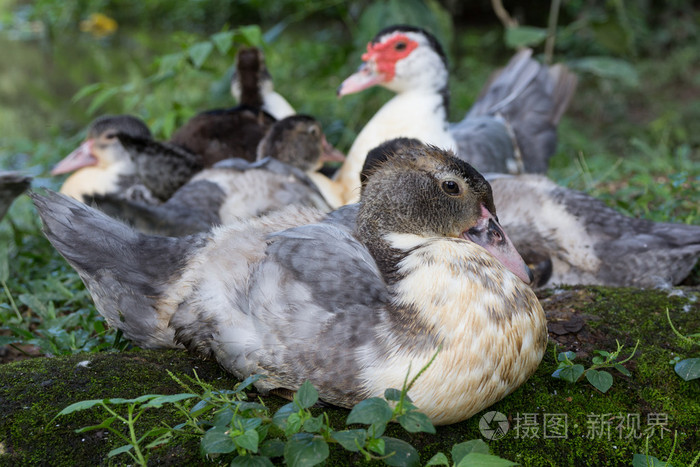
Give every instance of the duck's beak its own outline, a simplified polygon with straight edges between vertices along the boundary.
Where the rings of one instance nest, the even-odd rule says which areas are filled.
[[[354,74],[345,79],[337,89],[337,96],[340,97],[350,94],[359,92],[370,87],[377,85],[383,82],[385,78],[383,74],[379,72],[375,63],[371,58],[363,63]]]
[[[320,162],[343,162],[345,159],[345,155],[329,143],[324,134],[322,137],[322,151],[320,159]]]
[[[532,273],[506,234],[493,215],[482,205],[481,209],[482,213],[477,225],[462,233],[463,238],[470,240],[486,249],[492,255],[497,259],[509,270],[527,284],[531,283],[533,279]]]
[[[51,171],[51,175],[57,175],[71,172],[86,166],[96,165],[98,163],[98,159],[92,153],[93,139],[88,139],[57,164]]]

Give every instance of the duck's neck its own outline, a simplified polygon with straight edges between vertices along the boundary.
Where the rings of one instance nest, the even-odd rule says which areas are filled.
[[[353,203],[359,199],[360,189],[360,180],[359,176],[368,152],[383,142],[398,137],[412,137],[441,148],[457,150],[456,142],[449,132],[444,96],[436,90],[420,89],[421,90],[408,91],[398,94],[388,102],[375,114],[358,135],[348,153],[347,157],[336,178],[341,184],[345,203]]]
[[[115,163],[106,168],[97,166],[87,167],[80,169],[67,178],[61,187],[60,192],[76,199],[80,201],[84,200],[83,196],[101,195],[103,194],[121,192],[137,181],[133,168],[129,163]]]

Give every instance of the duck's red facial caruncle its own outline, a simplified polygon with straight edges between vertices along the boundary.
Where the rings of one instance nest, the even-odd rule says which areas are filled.
[[[355,93],[376,85],[390,82],[394,79],[396,72],[396,63],[407,56],[419,46],[418,42],[401,33],[398,33],[381,42],[373,43],[368,43],[366,53],[362,55],[363,63],[356,72],[345,80],[339,87],[337,93],[339,97],[349,94]]]

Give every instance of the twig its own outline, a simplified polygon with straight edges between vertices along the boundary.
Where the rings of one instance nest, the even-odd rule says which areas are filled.
[[[506,10],[503,5],[502,0],[491,0],[493,10],[506,29],[515,27],[519,26],[517,20],[513,19]]]
[[[545,56],[544,60],[547,65],[552,63],[554,47],[556,36],[556,31],[561,0],[552,0],[548,22],[547,38],[545,44]]]

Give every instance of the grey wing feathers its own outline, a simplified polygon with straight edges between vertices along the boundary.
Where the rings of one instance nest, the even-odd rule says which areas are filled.
[[[48,191],[47,196],[30,194],[42,219],[45,235],[58,251],[77,271],[89,290],[100,312],[111,326],[121,329],[127,338],[144,347],[175,347],[171,331],[158,313],[159,300],[170,283],[181,271],[191,253],[204,244],[204,237],[187,237],[179,239],[144,235],[96,210],[63,195]]]

